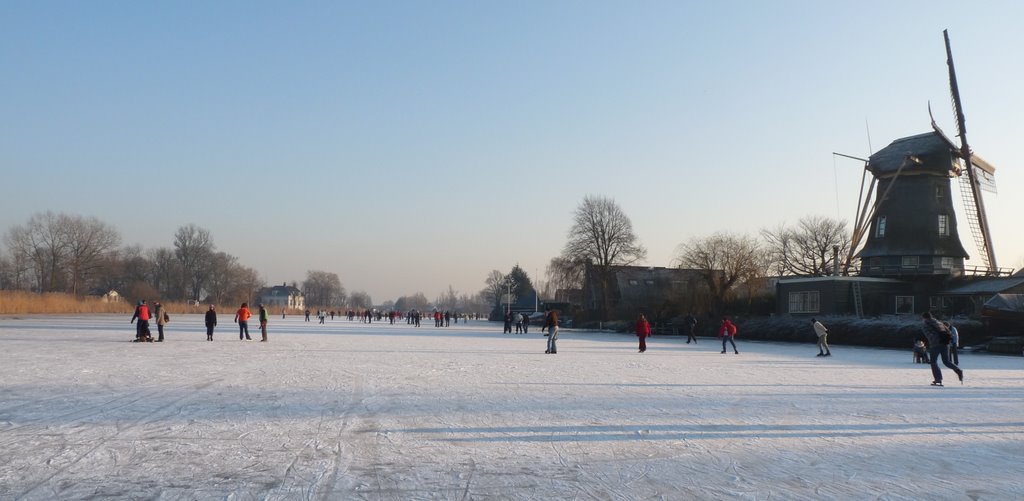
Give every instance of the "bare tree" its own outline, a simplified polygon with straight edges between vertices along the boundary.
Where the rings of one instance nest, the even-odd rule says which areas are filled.
[[[67,225],[67,216],[49,211],[32,215],[25,227],[18,226],[12,227],[5,236],[9,248],[16,258],[30,264],[35,280],[35,289],[43,292],[64,290],[65,278],[64,267],[66,263],[68,242]]]
[[[555,290],[547,291],[552,298],[556,289],[580,289],[583,287],[585,263],[581,261],[571,261],[561,256],[551,258],[551,260],[546,269],[549,287]]]
[[[174,244],[175,254],[181,266],[182,279],[185,289],[185,299],[198,299],[205,284],[205,280],[208,275],[215,246],[209,231],[192,224],[177,228],[175,235]]]
[[[238,272],[237,268],[241,268],[236,257],[230,255],[223,252],[216,252],[211,257],[211,262],[210,271],[206,278],[206,288],[209,295],[215,303],[222,303],[227,299],[238,299],[231,296],[237,291],[238,287],[236,283]],[[201,300],[205,298],[195,298]]]
[[[65,218],[67,241],[66,247],[68,266],[71,276],[71,293],[77,295],[81,292],[81,288],[95,275],[103,264],[106,255],[116,249],[120,242],[120,236],[117,230],[96,218],[85,218],[74,216]]]
[[[9,282],[2,288],[14,290],[23,290],[32,288],[32,281],[30,277],[33,269],[30,252],[27,252],[27,246],[23,242],[24,230],[16,227],[11,229],[6,233],[4,238],[10,252],[10,255],[6,258],[7,266],[7,275]]]
[[[630,265],[646,258],[646,250],[639,242],[633,230],[631,221],[613,199],[599,196],[587,195],[575,211],[573,224],[568,233],[568,239],[561,256],[566,261],[572,263],[590,263],[596,272],[601,298],[601,312],[602,318],[606,316],[609,308],[608,287],[612,272],[612,267]]]
[[[148,282],[152,280],[152,273],[153,264],[144,254],[142,247],[138,245],[130,245],[122,248],[118,253],[118,264],[121,268],[120,273],[123,287],[129,283]]]
[[[337,274],[323,271],[313,270],[307,271],[307,278],[303,283],[303,289],[307,304],[322,307],[328,307],[343,306],[346,301],[346,296],[345,291]]]
[[[803,276],[822,276],[831,274],[834,270],[833,259],[834,248],[838,248],[839,255],[844,256],[849,252],[850,240],[845,221],[816,216],[809,216],[799,220],[795,228],[782,225],[773,230],[762,230],[761,234],[766,242],[766,248],[774,270],[780,274]]]
[[[251,268],[235,264],[232,268],[232,276],[231,281],[233,288],[228,291],[229,297],[233,297],[236,302],[251,302],[261,289],[266,285],[257,271]]]
[[[400,311],[408,311],[414,309],[421,311],[426,310],[429,306],[429,302],[426,297],[422,292],[418,292],[409,296],[403,296],[395,301],[395,308]]]
[[[12,261],[6,256],[0,254],[0,290],[9,290],[14,289],[13,268]]]
[[[460,295],[457,305],[457,309],[464,312],[480,312],[488,310],[487,301],[481,294],[478,293],[471,296],[467,294]]]
[[[181,263],[175,255],[175,251],[167,247],[162,247],[148,252],[151,268],[149,274],[153,287],[166,297],[182,297],[184,293],[183,273]]]
[[[492,270],[485,279],[485,287],[480,294],[486,298],[494,309],[500,306],[503,295],[507,289],[505,281],[505,274],[497,270]]]
[[[458,299],[457,293],[451,285],[449,285],[447,291],[440,293],[434,304],[440,309],[452,310],[456,307]]]
[[[677,260],[679,267],[700,270],[714,302],[715,311],[720,310],[725,301],[730,290],[742,280],[748,280],[759,276],[763,273],[764,254],[756,239],[747,235],[740,236],[724,233],[717,233],[709,237],[697,239],[687,243],[680,244],[677,248]]]
[[[373,302],[371,297],[366,291],[353,291],[348,298],[347,304],[354,308],[359,308],[368,309],[373,307]]]

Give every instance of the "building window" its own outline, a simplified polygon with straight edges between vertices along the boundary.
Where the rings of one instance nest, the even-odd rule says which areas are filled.
[[[940,267],[944,269],[953,269],[954,265],[954,258],[950,257],[941,257],[940,262]]]
[[[902,267],[909,268],[915,268],[919,266],[920,262],[919,256],[902,256],[901,263]]]
[[[635,286],[639,285],[639,284],[638,280],[633,279],[629,279],[627,283],[631,286]]]
[[[655,284],[654,280],[645,280],[645,284],[649,286],[653,286]]]
[[[885,236],[886,224],[886,216],[879,216],[877,220],[876,229],[876,238],[880,238]]]
[[[942,188],[943,187],[937,186],[935,188],[936,199],[938,200],[942,200],[944,196]]]
[[[939,312],[946,313],[947,309],[951,307],[952,303],[950,297],[936,296],[931,296],[929,299],[929,308],[931,312],[935,313]]]
[[[938,231],[939,235],[945,237],[949,236],[949,216],[944,214],[938,214]]]
[[[807,292],[793,292],[789,293],[789,313],[818,313],[820,308],[819,301],[819,291],[809,291]]]
[[[914,296],[895,296],[895,312],[898,314],[910,314],[914,313]]]

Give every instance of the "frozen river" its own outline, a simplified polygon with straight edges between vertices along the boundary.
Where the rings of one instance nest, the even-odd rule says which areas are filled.
[[[635,336],[562,330],[558,355],[544,355],[544,336],[501,334],[500,324],[469,323],[442,329],[333,320],[322,326],[298,318],[271,318],[270,343],[240,342],[229,315],[222,313],[214,342],[206,342],[200,316],[174,315],[164,343],[129,343],[135,333],[126,316],[30,316],[0,318],[0,499],[144,498],[149,499],[787,499],[1024,499],[1024,358],[964,353],[965,386],[946,369],[946,388],[931,387],[929,366],[911,364],[911,352],[834,346],[832,358],[816,358],[816,346],[737,341],[741,355],[723,354],[712,338],[690,346],[679,338],[652,338],[647,353],[638,354]]]

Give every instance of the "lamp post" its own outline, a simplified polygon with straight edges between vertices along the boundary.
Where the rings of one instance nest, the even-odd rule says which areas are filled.
[[[511,300],[511,289],[515,283],[510,273],[510,275],[505,276],[505,282],[507,287],[506,304],[506,315],[510,314]]]

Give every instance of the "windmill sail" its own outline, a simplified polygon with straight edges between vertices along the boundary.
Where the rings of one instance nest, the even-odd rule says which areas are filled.
[[[957,129],[960,140],[960,157],[969,168],[965,169],[967,173],[970,200],[965,200],[969,215],[969,223],[978,230],[975,234],[984,264],[990,273],[997,273],[997,265],[981,192],[981,183],[976,172],[985,170],[978,164],[989,166],[987,163],[973,156],[967,141],[966,121],[964,116],[948,34],[948,30],[943,30],[949,75],[950,89],[956,120]],[[994,174],[994,168],[990,167],[990,174]]]

